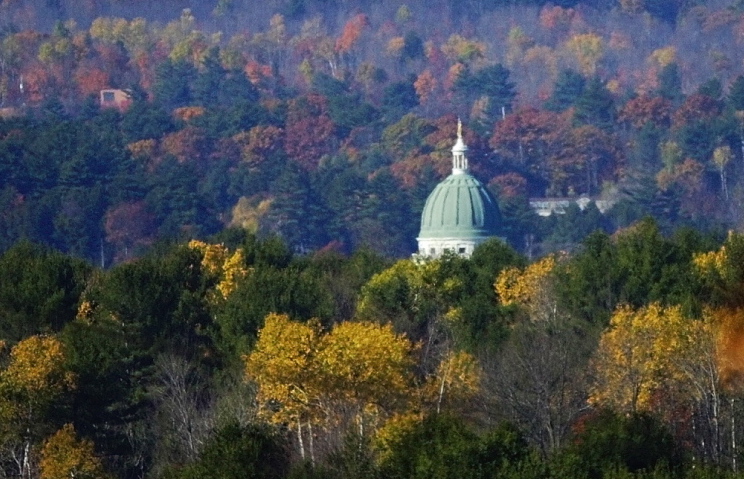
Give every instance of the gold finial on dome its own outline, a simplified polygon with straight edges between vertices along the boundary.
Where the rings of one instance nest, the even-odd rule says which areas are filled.
[[[457,134],[458,139],[462,139],[462,123],[460,117],[458,117]]]

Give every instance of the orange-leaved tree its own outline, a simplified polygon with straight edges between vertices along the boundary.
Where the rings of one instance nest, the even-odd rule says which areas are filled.
[[[714,327],[715,337],[715,382],[711,381],[711,386],[719,387],[719,381],[722,392],[713,390],[717,395],[711,395],[706,417],[714,434],[707,441],[710,446],[708,453],[715,460],[720,460],[722,452],[727,448],[721,438],[728,435],[731,440],[728,445],[729,455],[734,463],[737,456],[736,425],[735,403],[742,390],[744,375],[744,309],[744,234],[730,232],[725,242],[718,250],[695,255],[693,261],[697,275],[703,282],[702,296],[706,298],[708,309],[706,315]],[[728,425],[730,434],[726,434],[721,430],[725,425],[722,405],[726,403],[727,398],[729,405]]]

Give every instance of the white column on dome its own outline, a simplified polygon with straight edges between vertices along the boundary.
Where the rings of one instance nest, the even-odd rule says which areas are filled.
[[[463,140],[462,135],[462,124],[460,119],[458,117],[457,140],[455,144],[452,148],[453,158],[453,165],[452,174],[461,174],[467,172],[468,168],[468,162],[465,153],[468,149]]]

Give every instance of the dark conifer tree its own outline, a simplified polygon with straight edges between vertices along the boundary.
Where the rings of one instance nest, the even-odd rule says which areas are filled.
[[[24,241],[18,243],[0,257],[0,333],[6,340],[15,342],[31,335],[60,331],[66,324],[74,319],[79,300],[91,268],[85,263],[44,247]]]
[[[688,4],[692,5],[694,3],[684,0],[645,0],[644,7],[648,13],[657,18],[672,25],[674,25],[683,5]]]
[[[682,91],[682,83],[678,65],[673,62],[665,66],[658,75],[658,85],[657,93],[658,95],[671,101],[676,104],[680,104],[684,98]]]
[[[413,85],[413,80],[409,78],[407,81],[397,82],[390,84],[384,89],[382,101],[382,109],[384,113],[384,117],[387,122],[393,123],[419,104],[419,100]]]
[[[697,92],[699,94],[705,95],[716,100],[720,100],[722,98],[723,94],[722,84],[718,78],[712,78],[699,85]]]
[[[594,77],[588,81],[584,90],[575,102],[575,119],[580,123],[593,125],[605,129],[609,129],[613,128],[615,119],[615,106],[613,97],[603,81],[598,77]]]
[[[146,101],[135,101],[127,111],[123,115],[121,123],[121,129],[124,137],[124,141],[128,143],[144,139],[157,139],[174,130],[175,126],[172,118],[159,103],[149,103]]]
[[[226,76],[223,77],[218,91],[218,100],[221,105],[252,104],[258,101],[260,96],[259,92],[255,86],[250,82],[244,72],[240,70],[236,70],[226,72]]]
[[[167,59],[157,67],[155,77],[155,82],[153,86],[153,92],[156,100],[166,106],[166,108],[173,108],[188,105],[192,100],[192,96],[191,83],[196,76],[196,70],[192,65],[184,61],[174,61]]]
[[[557,112],[561,112],[574,105],[585,89],[586,81],[582,75],[571,69],[566,69],[561,71],[555,83],[553,92],[551,96],[545,103],[545,108],[551,111]]]
[[[191,98],[198,104],[205,107],[211,107],[216,105],[219,101],[219,96],[221,88],[226,72],[222,66],[219,57],[219,49],[215,47],[210,49],[202,62],[201,69],[196,76],[191,86]]]
[[[326,211],[319,198],[312,189],[308,173],[293,162],[288,162],[283,171],[272,186],[275,197],[270,213],[271,229],[282,236],[287,243],[295,250],[301,252],[307,252],[325,245],[329,241],[325,230],[326,218]]]
[[[730,87],[728,97],[728,102],[734,110],[740,111],[744,110],[744,75],[738,75]]]
[[[369,246],[377,252],[390,256],[408,256],[414,249],[414,239],[417,233],[420,222],[420,212],[412,212],[410,198],[406,191],[402,190],[397,180],[387,169],[383,169],[369,182],[367,196],[363,204],[361,220],[355,228],[367,230],[359,233],[359,243]]]
[[[516,96],[515,85],[510,79],[510,71],[499,63],[491,66],[486,67],[478,71],[475,76],[475,80],[479,83],[483,93],[489,98],[487,114],[492,121],[500,117],[503,111],[507,112],[511,111],[513,101]]]
[[[404,37],[404,43],[401,55],[401,60],[405,61],[412,60],[416,60],[425,56],[424,47],[424,43],[420,36],[415,32],[409,30]]]

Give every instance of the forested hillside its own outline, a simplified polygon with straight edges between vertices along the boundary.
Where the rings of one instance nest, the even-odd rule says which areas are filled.
[[[744,167],[744,4],[740,1],[648,0],[593,1],[437,0],[422,2],[304,0],[188,2],[1,0],[0,5],[0,476],[27,478],[288,478],[375,479],[490,478],[553,479],[738,477],[743,458],[744,290]],[[425,198],[449,170],[459,116],[472,171],[498,196],[504,236],[479,246],[471,258],[410,259]],[[542,219],[530,208],[529,197],[572,198],[583,195],[615,204],[603,214],[594,203]],[[123,90],[124,97],[103,98],[103,89]]]
[[[649,218],[612,236],[597,231],[585,240],[579,253],[546,256],[532,264],[498,239],[479,246],[470,260],[452,256],[426,262],[390,261],[365,249],[346,256],[333,249],[296,257],[278,237],[261,240],[243,230],[229,230],[211,240],[161,246],[145,256],[105,270],[25,241],[0,256],[0,468],[8,477],[231,478],[489,478],[738,477],[742,423],[742,309],[744,236],[732,232],[723,243],[686,229],[666,238]]]
[[[724,231],[741,223],[744,66],[736,52],[744,36],[743,8],[739,2],[658,0],[609,2],[429,2],[423,3],[294,1],[256,4],[231,0],[194,5],[160,2],[157,16],[145,2],[42,2],[6,0],[0,4],[0,104],[3,119],[0,123],[0,251],[27,237],[105,266],[134,256],[159,239],[205,237],[229,225],[240,225],[262,234],[278,233],[297,251],[311,251],[337,241],[348,253],[363,245],[397,258],[413,252],[419,214],[428,191],[450,170],[449,154],[458,115],[463,119],[472,169],[499,197],[504,217],[503,234],[517,250],[532,254],[571,247],[597,227],[610,232],[652,214],[666,232],[683,225]],[[584,194],[618,202],[605,217],[593,208],[542,221],[529,211],[527,197],[572,197]],[[124,88],[130,97],[116,108],[99,108],[101,89]]]

